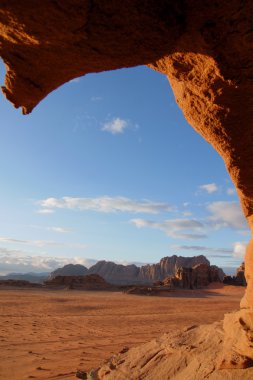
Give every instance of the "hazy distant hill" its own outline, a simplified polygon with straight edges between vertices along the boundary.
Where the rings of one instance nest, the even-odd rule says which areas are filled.
[[[19,273],[10,273],[6,275],[2,276],[0,276],[0,280],[21,280],[28,281],[34,283],[42,283],[48,278],[49,274],[48,272],[36,273],[31,272],[23,274]]]
[[[106,261],[98,261],[96,264],[89,268],[88,274],[97,274],[104,278],[108,282],[112,284],[128,284],[139,283],[143,282],[138,279],[140,268],[133,264],[129,265],[115,264],[114,262]]]
[[[63,267],[59,268],[54,271],[49,275],[48,280],[52,280],[54,278],[58,276],[83,276],[87,274],[88,274],[88,270],[85,266],[78,264],[68,264]]]
[[[175,275],[178,268],[183,267],[188,268],[200,264],[204,264],[211,265],[208,259],[203,255],[191,257],[184,257],[173,255],[174,256],[162,258],[159,263],[153,264],[149,264],[138,267],[134,264],[130,265],[123,265],[108,261],[99,261],[94,265],[88,269],[81,265],[76,265],[70,264],[56,270],[50,274],[49,279],[51,279],[59,275],[64,276],[80,276],[90,274],[97,274],[104,278],[108,282],[114,284],[137,284],[150,283],[161,280],[168,276]],[[223,272],[221,271],[221,277]]]

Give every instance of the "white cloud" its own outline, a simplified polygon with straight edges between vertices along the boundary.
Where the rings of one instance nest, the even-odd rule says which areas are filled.
[[[67,257],[56,257],[45,255],[36,255],[32,253],[19,250],[12,250],[0,247],[0,275],[4,275],[13,272],[23,273],[34,272],[51,272],[57,268],[61,267],[70,263],[75,264],[80,264],[89,267],[97,262],[97,260],[93,259],[78,257],[69,258]]]
[[[230,228],[240,230],[244,230],[248,228],[245,217],[243,215],[240,207],[238,202],[233,202],[219,201],[217,202],[213,202],[208,205],[207,208],[211,215],[208,219],[215,228]]]
[[[227,192],[228,195],[234,195],[236,192],[234,188],[228,188],[226,192]]]
[[[234,245],[233,256],[239,258],[244,258],[245,253],[247,244],[243,242],[238,242],[234,243]]]
[[[179,251],[198,251],[210,253],[219,253],[228,254],[232,254],[233,252],[231,248],[218,248],[208,247],[200,245],[173,245],[171,248],[175,249]]]
[[[91,101],[96,102],[97,101],[101,101],[103,98],[99,96],[92,96],[91,99]]]
[[[37,213],[42,214],[49,214],[54,213],[54,210],[50,209],[45,209],[47,208],[43,209],[39,209],[37,212]]]
[[[216,184],[215,183],[212,183],[208,184],[204,184],[198,187],[200,188],[200,189],[205,191],[210,194],[211,194],[218,191],[218,188]]]
[[[93,211],[106,213],[119,212],[147,213],[155,214],[160,212],[167,211],[171,211],[174,209],[166,203],[153,202],[148,200],[137,201],[124,197],[114,197],[102,196],[104,197],[92,198],[76,198],[72,197],[54,198],[48,198],[37,202],[42,208],[49,209],[70,209],[72,210],[77,209],[83,211],[91,210]]]
[[[105,123],[102,128],[102,131],[105,131],[110,133],[114,135],[115,134],[122,134],[129,125],[129,122],[126,120],[119,118],[115,118]]]
[[[140,219],[132,219],[130,222],[138,228],[143,228],[147,227],[160,230],[164,232],[168,236],[173,238],[186,239],[201,239],[206,237],[203,228],[204,228],[203,224],[198,221],[194,220],[186,219],[175,219],[167,220],[160,222],[151,221],[139,218]]]
[[[46,229],[50,231],[57,232],[57,233],[61,233],[65,234],[66,233],[70,233],[72,230],[68,228],[58,227],[47,227]]]

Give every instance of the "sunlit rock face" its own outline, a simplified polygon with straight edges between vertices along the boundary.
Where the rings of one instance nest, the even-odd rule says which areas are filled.
[[[146,64],[152,68],[167,75],[178,103],[188,121],[221,155],[237,189],[245,216],[253,229],[253,51],[253,30],[252,26],[253,4],[252,0],[221,0],[217,1],[175,0],[127,0],[123,2],[116,0],[64,0],[46,0],[35,3],[31,0],[17,1],[2,0],[0,10],[0,54],[6,63],[7,74],[3,92],[15,107],[22,107],[24,113],[29,113],[46,95],[59,86],[69,80],[87,73]],[[253,242],[249,243],[245,259],[245,269],[247,284],[246,294],[241,304],[241,314],[237,319],[238,333],[230,335],[234,343],[229,346],[241,353],[249,356],[250,335],[244,331],[253,331]],[[226,319],[228,325],[236,322]]]

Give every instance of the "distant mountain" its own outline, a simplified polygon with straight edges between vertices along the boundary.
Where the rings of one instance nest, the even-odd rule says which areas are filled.
[[[63,267],[59,268],[54,271],[49,275],[48,280],[52,280],[54,278],[58,276],[83,276],[87,274],[88,274],[88,269],[84,266],[80,264],[68,264]]]
[[[88,274],[97,274],[104,278],[108,282],[112,284],[126,284],[141,283],[144,281],[139,281],[138,277],[139,275],[140,268],[133,264],[129,265],[115,264],[114,262],[106,261],[98,261],[96,264],[89,268]]]
[[[117,284],[121,285],[126,284],[149,284],[160,280],[160,281],[169,276],[174,276],[178,269],[182,267],[185,268],[190,268],[200,264],[205,264],[210,266],[209,260],[203,255],[191,257],[184,257],[173,255],[174,256],[162,258],[159,263],[153,264],[149,264],[138,267],[134,264],[130,265],[123,265],[108,261],[99,261],[94,265],[88,269],[81,265],[76,265],[70,264],[56,270],[50,274],[49,279],[52,279],[57,276],[79,276],[91,274],[97,274],[104,278],[108,282],[112,284]],[[223,274],[221,269],[221,278]]]
[[[48,277],[50,273],[46,272],[38,273],[31,272],[23,274],[19,273],[10,273],[6,275],[2,276],[0,276],[0,280],[4,280],[27,281],[34,283],[43,283]]]

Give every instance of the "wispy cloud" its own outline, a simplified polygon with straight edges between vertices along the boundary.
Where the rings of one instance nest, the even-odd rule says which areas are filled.
[[[6,243],[17,244],[25,245],[35,247],[44,247],[48,246],[53,247],[51,246],[60,247],[65,247],[79,249],[86,249],[89,247],[85,244],[79,243],[65,243],[56,241],[46,240],[23,240],[10,237],[0,237],[0,242]]]
[[[228,255],[232,255],[233,253],[233,249],[229,248],[215,248],[206,246],[192,245],[174,245],[170,248],[177,250],[178,251],[187,251],[202,252],[206,254],[210,254],[215,257],[228,257]]]
[[[0,242],[10,243],[14,243],[27,244],[27,241],[14,238],[4,237],[0,237]]]
[[[59,226],[52,226],[38,225],[32,224],[27,227],[39,230],[55,232],[61,234],[65,234],[70,233],[74,231],[72,228],[68,228]]]
[[[57,209],[65,209],[86,211],[90,210],[98,212],[106,213],[121,212],[144,213],[156,214],[160,212],[165,212],[172,211],[173,207],[166,203],[162,203],[145,200],[140,201],[132,200],[128,198],[124,197],[114,197],[102,196],[104,197],[92,198],[77,198],[73,197],[53,198],[49,198],[36,202],[43,208],[52,210]]]
[[[72,232],[72,230],[68,228],[58,227],[47,227],[46,229],[50,231],[56,232],[59,233],[64,234]]]
[[[242,230],[249,229],[245,218],[242,213],[242,211],[238,202],[233,202],[219,201],[217,202],[213,202],[208,204],[207,209],[211,214],[208,219],[212,226],[218,229],[223,228],[230,228],[238,230]]]
[[[206,238],[206,234],[204,232],[204,225],[200,222],[195,220],[187,219],[176,219],[166,220],[161,222],[157,222],[143,219],[139,218],[140,219],[132,219],[130,222],[138,228],[151,228],[160,230],[164,232],[168,236],[173,238],[186,239],[201,239]]]
[[[102,131],[105,131],[110,133],[114,135],[117,134],[121,134],[129,127],[129,123],[127,120],[119,118],[117,118],[112,119],[112,120],[105,123],[104,124],[102,128]]]
[[[218,186],[214,183],[210,183],[208,184],[204,184],[199,186],[199,189],[203,191],[205,191],[209,194],[211,194],[218,191]]]

